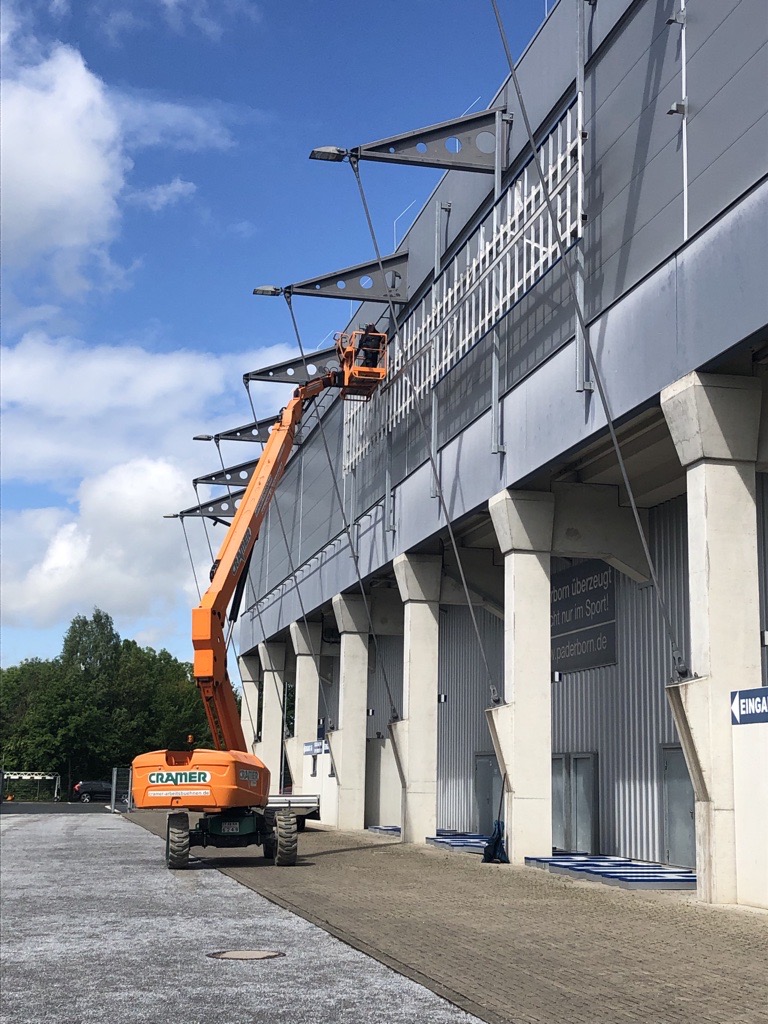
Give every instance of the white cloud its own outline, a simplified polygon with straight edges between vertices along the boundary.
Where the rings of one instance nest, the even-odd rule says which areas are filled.
[[[6,514],[3,527],[4,557],[2,613],[7,625],[41,628],[66,621],[78,612],[87,614],[97,604],[125,625],[192,606],[197,600],[185,545],[178,523],[161,518],[197,503],[190,479],[218,466],[214,452],[191,439],[195,433],[224,429],[250,420],[247,403],[239,388],[243,368],[273,363],[290,355],[284,345],[249,353],[212,354],[187,352],[153,353],[139,346],[87,348],[74,338],[52,339],[39,332],[29,334],[17,346],[4,350],[4,487],[18,479],[33,485],[41,480],[71,496],[66,507],[30,509]],[[251,388],[258,415],[276,414],[288,397],[284,386],[258,383]],[[208,567],[201,522],[194,519],[188,529],[194,539],[198,566]],[[258,447],[224,447],[224,458],[232,464],[258,457]]]
[[[190,488],[186,476],[168,460],[137,458],[84,481],[79,490],[77,511],[66,518],[60,510],[25,511],[9,518],[4,527],[7,542],[13,539],[27,554],[26,566],[12,553],[4,572],[4,616],[7,624],[46,626],[99,606],[119,616],[139,616],[159,608],[168,608],[178,600],[180,589],[189,595],[191,573],[178,525],[163,520],[163,514],[188,502]],[[39,556],[29,565],[29,544],[24,535],[33,535]]]
[[[20,69],[16,77],[5,81],[2,96],[3,139],[2,156],[4,244],[6,261],[21,268],[51,253],[63,250],[83,253],[106,244],[114,238],[119,218],[117,200],[131,163],[123,151],[120,123],[107,97],[103,84],[88,70],[80,54],[68,47],[58,45],[42,63]]]
[[[58,43],[46,48],[28,29],[29,11],[21,15],[12,3],[4,14],[2,106],[3,144],[0,154],[3,187],[1,196],[6,283],[13,293],[15,283],[33,274],[41,275],[62,296],[77,296],[95,285],[107,289],[123,286],[131,270],[116,265],[109,252],[120,230],[122,204],[128,197],[134,159],[144,147],[164,147],[189,152],[233,146],[233,138],[224,121],[226,114],[217,108],[161,101],[137,92],[127,93],[109,87],[90,69],[77,49]],[[167,203],[193,194],[195,186],[179,177],[169,184],[151,186],[135,195],[145,194],[147,208],[158,211]]]
[[[158,185],[132,193],[129,198],[132,203],[149,209],[154,212],[158,212],[168,206],[173,205],[183,199],[188,198],[196,192],[196,186],[193,182],[185,181],[176,176],[170,183]]]

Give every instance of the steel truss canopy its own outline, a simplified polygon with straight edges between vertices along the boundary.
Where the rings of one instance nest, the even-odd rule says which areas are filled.
[[[317,147],[310,154],[310,159],[339,162],[345,159],[411,164],[450,170],[462,170],[493,174],[497,169],[497,149],[501,141],[501,155],[506,166],[507,149],[499,135],[511,121],[504,108],[494,108],[389,137],[348,150],[332,146]]]
[[[330,360],[337,369],[338,358],[335,346],[311,352],[243,374],[243,381],[247,388],[249,381],[282,382],[297,385],[305,384],[327,372],[327,365]],[[254,428],[267,430],[276,421],[274,416],[272,419],[262,420],[250,425],[250,429]],[[249,439],[256,440],[266,439],[263,430],[259,435]],[[223,434],[217,436],[224,438]]]
[[[296,295],[330,297],[350,300],[405,303],[407,299],[407,271],[408,255],[406,251],[383,258],[380,266],[378,261],[362,263],[280,288],[275,286],[260,286],[254,289],[254,295]]]

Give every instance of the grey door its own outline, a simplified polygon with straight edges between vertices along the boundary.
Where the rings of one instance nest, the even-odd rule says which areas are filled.
[[[666,862],[673,865],[692,868],[696,865],[694,793],[681,747],[668,747],[663,749],[664,834]]]
[[[478,831],[485,835],[490,835],[493,829],[494,822],[499,815],[499,810],[502,788],[502,779],[497,760],[495,754],[476,754],[475,759],[475,793],[477,809]]]
[[[554,754],[552,758],[552,824],[553,848],[558,851],[596,854],[599,846],[597,753],[592,752]]]
[[[566,845],[567,827],[567,768],[565,755],[554,755],[552,759],[552,840],[554,849],[564,851],[568,849]]]
[[[596,756],[591,754],[574,754],[571,758],[571,848],[579,853],[592,854],[597,853],[597,793]]]

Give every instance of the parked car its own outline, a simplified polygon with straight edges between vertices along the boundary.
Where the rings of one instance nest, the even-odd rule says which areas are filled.
[[[85,803],[98,800],[110,800],[112,788],[111,782],[105,781],[80,781],[73,786],[71,801],[79,801]]]

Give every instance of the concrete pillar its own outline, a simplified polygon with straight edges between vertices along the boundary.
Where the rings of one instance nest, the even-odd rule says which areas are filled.
[[[256,750],[258,718],[259,690],[261,667],[259,659],[252,655],[241,655],[238,660],[239,670],[243,688],[243,697],[241,705],[241,725],[249,750],[255,754]]]
[[[501,771],[506,774],[505,821],[510,862],[522,865],[526,856],[549,856],[552,848],[551,773],[550,560],[555,500],[553,493],[504,491],[489,500],[489,509],[504,560],[505,588],[504,664],[504,704],[487,710],[489,724]]]
[[[293,793],[304,793],[317,792],[317,785],[312,786],[311,771],[311,758],[303,755],[303,743],[316,740],[317,728],[320,678],[319,663],[321,644],[321,624],[300,622],[290,624],[290,634],[296,658],[294,735],[286,741],[286,753],[293,780]]]
[[[402,837],[404,842],[424,843],[427,837],[435,835],[437,826],[437,767],[438,745],[437,720],[438,674],[439,600],[441,583],[442,557],[438,556],[402,554],[394,559],[393,566],[404,607],[403,722],[399,727],[398,740],[405,731],[411,738],[403,743],[400,751],[404,780],[402,815]]]
[[[284,732],[283,711],[285,680],[285,643],[271,641],[258,644],[259,658],[262,666],[263,678],[261,741],[257,743],[254,751],[270,771],[271,775],[270,793],[279,793],[281,786],[281,773]]]
[[[341,638],[340,653],[339,702],[337,729],[328,738],[335,764],[338,798],[338,828],[343,829],[364,829],[365,787],[369,622],[362,596],[341,594],[333,597],[333,608]]]
[[[742,814],[738,813],[739,797],[734,788],[734,758],[730,691],[761,686],[755,473],[761,397],[758,379],[693,373],[662,391],[660,402],[682,465],[686,468],[687,488],[691,670],[696,678],[667,688],[695,791],[698,890],[701,899],[714,903],[733,903],[739,900],[739,859],[758,855],[758,847],[768,842],[765,823],[768,814],[751,805],[749,791],[742,793]],[[760,836],[752,832],[750,820],[762,817]]]

